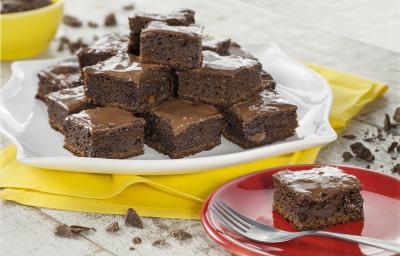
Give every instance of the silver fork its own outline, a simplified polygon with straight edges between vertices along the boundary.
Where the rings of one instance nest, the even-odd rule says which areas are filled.
[[[400,253],[400,245],[395,243],[377,239],[353,235],[322,231],[314,230],[295,232],[289,232],[277,229],[258,222],[247,217],[223,202],[222,200],[216,199],[211,205],[210,207],[213,213],[230,229],[243,236],[255,241],[267,243],[277,243],[291,240],[300,237],[310,235],[319,236],[323,236],[345,240],[353,242],[372,246]]]

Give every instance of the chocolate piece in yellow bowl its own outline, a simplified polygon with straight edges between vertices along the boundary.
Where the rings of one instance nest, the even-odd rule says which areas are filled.
[[[29,8],[18,8],[12,12],[2,12],[0,15],[0,22],[1,26],[0,39],[1,46],[0,57],[1,61],[8,60],[14,60],[34,57],[45,51],[53,38],[61,21],[63,14],[64,0],[52,0],[50,4],[35,9]]]

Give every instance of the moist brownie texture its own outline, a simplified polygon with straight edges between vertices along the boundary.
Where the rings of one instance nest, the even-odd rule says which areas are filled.
[[[202,37],[202,49],[204,50],[208,50],[213,51],[219,54],[220,55],[230,55],[229,52],[230,43],[231,43],[230,39],[217,39],[213,37],[206,35]]]
[[[237,103],[223,110],[224,116],[227,125],[223,132],[224,137],[243,148],[250,148],[272,143],[278,141],[283,140],[295,134],[295,130],[298,126],[296,111],[297,107],[289,103],[274,91],[265,90],[246,101]]]
[[[116,55],[121,52],[127,52],[128,48],[128,37],[124,35],[114,34],[109,34],[102,37],[97,40],[92,44],[86,47],[82,47],[77,53],[81,69],[82,67],[94,65],[101,61],[103,61],[111,57]]]
[[[77,61],[65,61],[41,71],[38,74],[39,83],[38,86],[38,91],[36,97],[44,101],[46,100],[46,95],[51,92],[57,91],[61,89],[75,87],[81,85],[81,74],[79,66]]]
[[[338,224],[359,220],[363,218],[363,199],[360,193],[361,188],[361,184],[355,176],[347,174],[337,168],[327,166],[303,171],[283,171],[273,175],[274,189],[273,208],[277,212],[284,218],[293,224],[297,230],[318,229]]]
[[[88,101],[97,106],[116,106],[132,112],[138,113],[147,112],[150,107],[171,97],[174,93],[174,86],[172,82],[172,73],[164,66],[149,64],[140,65],[136,56],[130,55],[126,53],[121,53],[95,65],[83,68],[85,92]]]
[[[134,116],[129,112],[115,107],[106,107],[104,108],[97,108],[85,110],[67,117],[64,123],[64,130],[65,140],[64,147],[76,155],[80,156],[102,158],[127,158],[133,156],[139,155],[144,153],[143,146],[145,120]]]
[[[145,29],[143,29],[140,38],[140,63],[147,64],[158,64],[168,66],[172,68],[183,69],[195,68],[201,66],[202,58],[202,27],[197,25],[183,26],[171,26],[159,21],[151,21]]]
[[[178,99],[174,99],[165,102],[154,108],[146,118],[147,123],[145,143],[159,152],[167,155],[172,158],[180,158],[194,154],[202,151],[211,149],[220,144],[220,136],[223,125],[222,116],[215,107],[206,104],[193,102],[186,100]]]
[[[177,71],[179,85],[178,92],[179,97],[195,101],[200,101],[208,104],[212,104],[218,106],[229,106],[233,104],[247,99],[263,89],[260,73],[261,69],[261,65],[258,61],[237,56],[221,56],[214,52],[210,51],[203,51],[203,62],[200,68],[189,70]]]
[[[78,87],[62,89],[58,91],[49,93],[46,98],[46,100],[48,107],[49,122],[52,128],[63,132],[63,124],[66,117],[71,114],[79,112],[90,107],[87,103],[85,99],[84,90],[83,86],[78,86]]]

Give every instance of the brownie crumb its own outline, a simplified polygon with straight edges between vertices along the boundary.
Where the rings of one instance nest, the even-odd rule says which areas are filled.
[[[364,146],[361,142],[358,142],[351,144],[350,147],[353,153],[358,157],[368,162],[371,162],[375,160],[374,156],[369,149]]]
[[[347,139],[352,140],[356,139],[356,136],[352,134],[348,134],[344,135],[341,137]]]
[[[80,27],[82,26],[82,22],[76,17],[69,15],[64,15],[63,19],[63,23],[68,26],[73,27]]]
[[[395,173],[396,173],[400,174],[400,163],[396,164],[392,169],[392,172]]]
[[[161,240],[157,240],[152,243],[153,246],[158,247],[166,246],[167,244],[166,240],[164,239],[159,239]]]
[[[77,225],[73,225],[69,226],[65,224],[62,224],[56,227],[55,235],[62,237],[67,237],[67,238],[78,235],[79,234],[83,232],[92,231],[96,231],[96,229],[92,227],[86,227]]]
[[[111,13],[105,17],[104,24],[106,26],[116,26],[117,24],[117,22],[116,17],[114,13]]]
[[[127,212],[127,214],[125,218],[125,225],[128,226],[134,227],[138,228],[143,229],[143,223],[141,218],[134,209],[130,208],[129,208]]]
[[[379,152],[379,149],[376,149],[373,151],[378,152]]]
[[[367,167],[365,168],[370,169],[371,166],[369,164],[365,166]]]
[[[397,157],[394,156],[390,158],[393,160],[397,160]]]
[[[86,42],[85,44],[81,38],[80,38],[75,41],[70,41],[68,44],[68,48],[71,54],[73,54],[82,47],[86,47],[87,46]]]
[[[128,248],[131,250],[137,250],[133,247]]]
[[[78,234],[82,232],[91,231],[96,231],[96,229],[92,227],[88,227],[76,225],[71,225],[70,228],[72,232]]]
[[[372,137],[368,138],[364,138],[363,141],[368,142],[372,142],[376,139]]]
[[[59,43],[57,50],[59,52],[64,51],[66,45],[68,47],[69,42],[70,42],[69,38],[65,37],[67,36],[62,36],[61,38],[60,36]]]
[[[397,147],[397,152],[400,152],[400,143]]]
[[[393,151],[394,151],[394,149],[398,146],[398,142],[392,142],[390,146],[388,147],[387,152],[389,153]]]
[[[89,27],[93,28],[97,28],[98,26],[98,24],[96,22],[92,21],[88,21],[88,23],[87,23]]]
[[[133,10],[135,8],[134,4],[127,4],[129,5],[124,5],[123,8],[123,10]]]
[[[142,243],[142,239],[139,237],[134,237],[132,240],[133,243],[136,244],[141,244]]]
[[[393,116],[393,120],[400,123],[400,107],[397,107]]]
[[[193,236],[189,233],[183,230],[179,229],[180,230],[175,230],[170,233],[172,237],[173,237],[177,240],[181,241],[189,239],[193,238],[191,237]]]
[[[389,131],[392,127],[390,119],[390,116],[387,114],[385,114],[384,125],[384,131]]]
[[[115,232],[119,230],[120,229],[119,226],[118,222],[116,221],[114,222],[112,222],[108,227],[107,225],[106,231],[111,232]]]
[[[346,151],[347,152],[344,152],[342,156],[344,161],[346,162],[350,160],[353,156],[351,153]]]

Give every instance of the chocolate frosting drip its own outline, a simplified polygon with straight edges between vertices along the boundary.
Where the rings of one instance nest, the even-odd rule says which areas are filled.
[[[99,107],[92,109],[84,110],[76,114],[74,114],[66,118],[73,118],[75,122],[81,124],[84,128],[88,129],[94,133],[99,132],[106,131],[110,129],[117,128],[121,127],[121,128],[133,123],[140,122],[144,123],[144,119],[136,117],[131,113],[127,111],[114,107]]]
[[[165,118],[169,120],[173,130],[174,134],[176,135],[184,131],[192,125],[206,120],[210,118],[222,118],[222,116],[215,107],[206,104],[180,99],[175,99],[173,100],[169,100],[154,108],[152,112],[158,116]]]
[[[230,107],[230,110],[238,114],[241,118],[245,122],[254,118],[261,114],[265,114],[272,113],[279,111],[284,111],[292,109],[294,110],[298,108],[294,105],[289,104],[286,100],[277,93],[273,91],[265,90],[246,101],[238,103]]]
[[[57,101],[64,109],[69,110],[75,109],[85,104],[86,104],[84,91],[84,87],[82,86],[77,86],[79,87],[68,88],[53,92],[48,95],[49,100]]]
[[[354,189],[361,190],[361,184],[357,178],[353,175],[346,174],[340,169],[333,167],[326,166],[319,168],[314,168],[310,170],[300,171],[284,171],[274,174],[275,177],[295,191],[310,197],[314,200],[323,200],[330,197],[331,195],[335,195],[338,191],[350,189]]]
[[[191,34],[192,35],[201,38],[202,36],[203,27],[199,25],[194,24],[187,26],[172,26],[160,21],[151,21],[147,26],[142,32],[145,32],[151,30],[161,30],[179,33]]]
[[[203,51],[203,62],[202,66],[206,68],[216,69],[223,70],[234,70],[242,68],[250,68],[254,66],[261,66],[261,65],[258,61],[251,59],[245,58],[238,56],[221,56],[216,53],[212,51]]]

